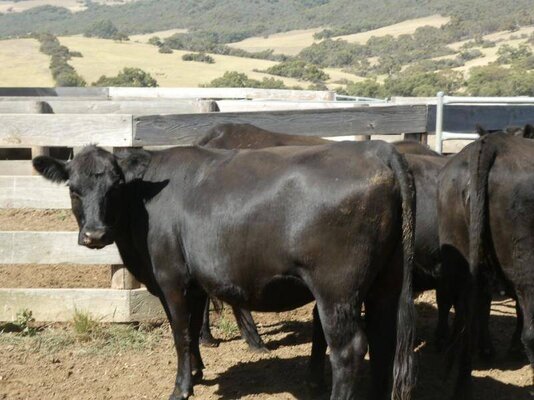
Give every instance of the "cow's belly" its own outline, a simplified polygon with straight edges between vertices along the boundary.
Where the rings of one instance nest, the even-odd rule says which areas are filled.
[[[275,276],[264,285],[256,297],[251,299],[250,304],[243,305],[247,308],[259,311],[287,311],[305,305],[313,300],[313,296],[303,281],[296,277],[290,276]]]
[[[232,305],[256,311],[277,312],[290,310],[304,305],[310,302],[314,299],[311,293],[305,284],[300,278],[290,275],[276,275],[268,276],[264,275],[252,280],[248,279],[231,279],[224,282],[220,280],[200,279],[199,281],[208,293]]]

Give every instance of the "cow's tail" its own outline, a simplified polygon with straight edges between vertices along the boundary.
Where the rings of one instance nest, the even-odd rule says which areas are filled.
[[[474,143],[469,155],[469,182],[468,186],[469,206],[469,271],[472,278],[476,280],[482,260],[483,254],[483,240],[487,218],[487,209],[488,183],[489,173],[494,162],[496,154],[496,147],[489,141],[490,137],[484,137]]]
[[[416,196],[413,176],[403,155],[393,150],[390,164],[400,188],[402,203],[402,231],[403,253],[403,268],[402,287],[399,300],[397,319],[397,340],[393,371],[393,381],[392,400],[407,400],[411,398],[411,392],[415,386],[416,376],[414,354],[415,328],[415,308],[413,298],[413,284],[415,233],[415,212]]]
[[[472,145],[469,155],[468,186],[467,190],[468,196],[468,224],[469,254],[468,258],[469,268],[467,280],[462,284],[460,296],[464,305],[464,311],[459,316],[453,340],[454,347],[461,346],[453,351],[458,355],[470,353],[476,331],[475,316],[478,294],[478,283],[480,275],[480,268],[484,260],[484,238],[486,234],[486,226],[488,219],[488,178],[496,156],[496,147],[493,143],[491,136],[484,136]]]

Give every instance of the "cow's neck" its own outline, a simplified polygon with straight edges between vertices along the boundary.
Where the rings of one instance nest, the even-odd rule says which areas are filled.
[[[133,274],[136,279],[147,287],[153,294],[157,295],[155,287],[150,259],[147,246],[148,218],[139,186],[143,183],[139,181],[128,184],[124,198],[123,207],[117,229],[115,241],[124,263],[127,269]]]

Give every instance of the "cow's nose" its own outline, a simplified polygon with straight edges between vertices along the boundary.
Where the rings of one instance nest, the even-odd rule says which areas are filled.
[[[85,237],[92,240],[101,240],[105,233],[104,230],[89,230],[91,231],[86,231],[84,234]]]
[[[87,245],[96,244],[100,243],[100,242],[103,238],[105,234],[105,230],[100,230],[94,229],[96,230],[88,230],[83,233],[83,244]]]

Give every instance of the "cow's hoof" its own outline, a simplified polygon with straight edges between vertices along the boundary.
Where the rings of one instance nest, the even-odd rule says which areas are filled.
[[[169,400],[186,400],[191,396],[193,395],[193,389],[186,390],[180,389],[182,388],[175,387],[174,391],[173,392],[169,398]]]
[[[210,347],[212,348],[219,347],[220,341],[216,339],[211,336],[212,337],[204,338],[200,338],[200,344],[205,347]]]
[[[198,369],[192,371],[193,384],[197,384],[201,382],[203,378],[203,371],[202,369]]]
[[[269,353],[269,351],[265,345],[263,344],[260,345],[256,344],[249,344],[249,351],[256,353]]]

